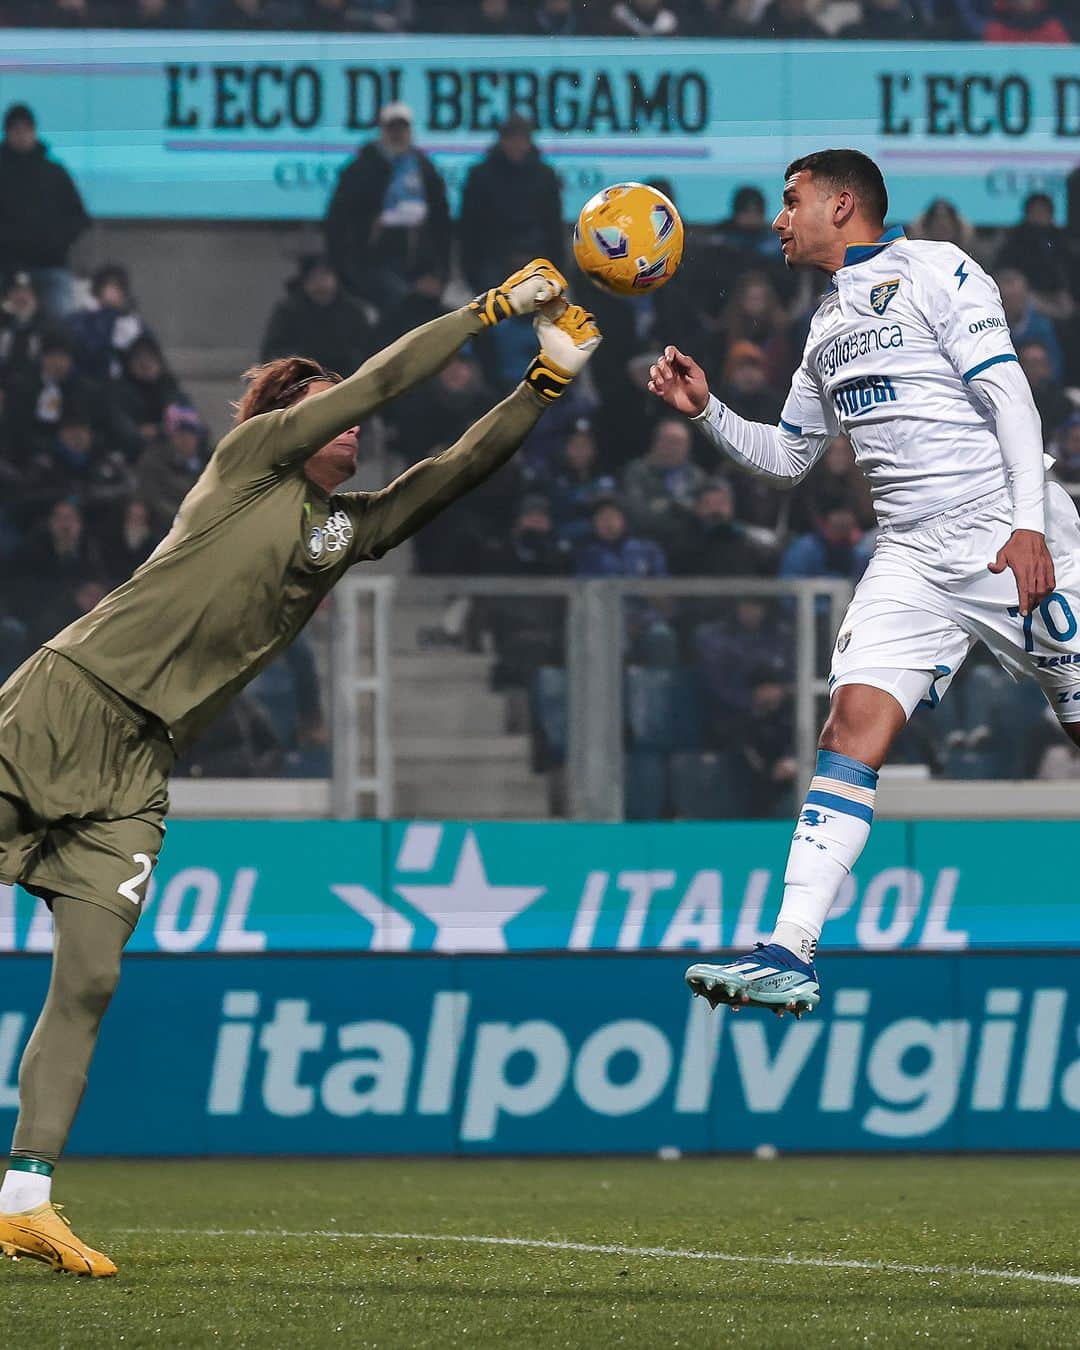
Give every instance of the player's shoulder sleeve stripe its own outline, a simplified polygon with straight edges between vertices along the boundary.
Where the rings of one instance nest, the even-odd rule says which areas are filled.
[[[803,428],[787,421],[781,417],[778,422],[781,428],[790,434],[799,436],[803,435]]]
[[[1018,356],[1014,353],[1002,353],[980,363],[963,374],[962,379],[965,383],[983,371],[992,366],[1001,363],[1018,361]]]

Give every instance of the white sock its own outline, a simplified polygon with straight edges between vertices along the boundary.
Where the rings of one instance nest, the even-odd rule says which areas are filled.
[[[52,1177],[35,1173],[13,1170],[7,1170],[0,1188],[0,1211],[7,1213],[18,1213],[32,1209],[51,1200]]]
[[[807,962],[812,962],[825,920],[846,875],[852,870],[868,839],[872,821],[878,775],[872,768],[853,758],[829,751],[819,751],[815,772],[793,838],[787,866],[783,901],[771,940]]]

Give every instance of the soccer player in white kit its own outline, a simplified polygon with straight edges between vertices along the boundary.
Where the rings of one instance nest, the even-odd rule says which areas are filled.
[[[831,275],[834,283],[819,305],[778,426],[747,422],[710,394],[705,374],[692,358],[669,346],[651,369],[650,391],[694,420],[708,439],[748,471],[789,486],[802,480],[840,430],[848,435],[871,488],[880,529],[875,551],[841,624],[832,656],[830,712],[820,738],[817,766],[791,843],[781,909],[770,942],[732,963],[693,965],[685,979],[714,1006],[756,1004],[801,1015],[821,1001],[813,957],[825,918],[870,835],[878,773],[892,742],[920,701],[938,702],[973,645],[981,640],[1012,675],[1036,678],[1070,738],[1080,745],[1080,520],[1062,486],[1045,483],[1040,418],[1013,348],[997,285],[966,253],[950,243],[908,240],[900,229],[883,230],[889,199],[875,162],[854,150],[826,150],[794,161],[787,169],[782,208],[772,223],[788,265],[810,265]]]

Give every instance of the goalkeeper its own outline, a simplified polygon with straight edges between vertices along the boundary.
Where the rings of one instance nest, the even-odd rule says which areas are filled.
[[[55,1268],[95,1276],[114,1275],[116,1265],[77,1238],[51,1204],[51,1177],[81,1099],[100,1021],[118,981],[121,952],[135,925],[163,836],[168,777],[176,757],[296,635],[352,563],[381,557],[510,459],[544,410],[563,393],[600,341],[593,317],[564,300],[565,280],[552,264],[539,259],[460,310],[408,333],[344,380],[303,357],[284,358],[249,370],[235,428],[221,441],[160,546],[126,583],[32,656],[0,690],[0,882],[20,884],[49,903],[56,928],[51,980],[45,1004],[19,1066],[19,1112],[9,1166],[0,1189],[0,1253],[44,1260]],[[507,317],[533,312],[541,349],[518,388],[443,453],[415,465],[381,491],[337,494],[356,469],[357,423],[437,370],[465,343]]]

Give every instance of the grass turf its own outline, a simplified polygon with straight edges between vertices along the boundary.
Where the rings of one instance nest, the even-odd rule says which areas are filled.
[[[99,1347],[429,1347],[704,1347],[755,1344],[773,1347],[953,1345],[1027,1347],[1074,1346],[1080,1343],[1080,1287],[985,1275],[692,1260],[688,1256],[603,1253],[356,1236],[374,1232],[497,1236],[729,1253],[750,1258],[791,1257],[1080,1274],[1076,1217],[1080,1207],[1080,1168],[1069,1159],[839,1159],[804,1160],[356,1161],[70,1163],[62,1167],[57,1198],[69,1205],[76,1231],[117,1259],[121,1274],[111,1281],[76,1280],[27,1261],[0,1263],[0,1345],[7,1350],[95,1350]]]

